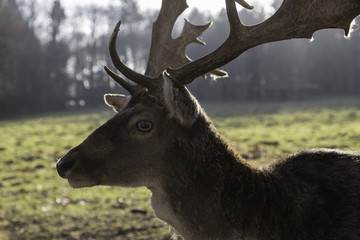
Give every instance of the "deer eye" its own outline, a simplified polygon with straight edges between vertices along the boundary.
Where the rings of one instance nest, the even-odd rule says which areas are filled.
[[[137,129],[143,132],[148,132],[150,131],[152,127],[152,123],[149,121],[143,120],[139,120],[141,121],[138,121],[136,125]]]

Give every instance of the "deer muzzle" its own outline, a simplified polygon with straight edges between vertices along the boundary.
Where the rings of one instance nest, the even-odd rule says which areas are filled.
[[[69,157],[68,154],[62,158],[58,161],[56,166],[58,174],[63,178],[66,178],[69,173],[73,167],[74,167],[76,162],[74,158]]]
[[[88,187],[93,186],[97,184],[97,182],[94,178],[84,166],[83,163],[84,157],[81,150],[78,145],[78,147],[74,148],[58,161],[56,166],[58,174],[63,178],[67,179],[71,187],[75,188]]]

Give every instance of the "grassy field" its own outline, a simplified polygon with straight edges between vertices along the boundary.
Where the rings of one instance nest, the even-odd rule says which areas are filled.
[[[110,110],[87,112],[75,112],[8,121],[0,121],[0,239],[144,239],[170,239],[173,233],[168,225],[155,218],[149,204],[150,192],[144,188],[130,189],[107,187],[98,187],[76,190],[70,188],[65,180],[58,177],[55,167],[56,159],[78,144],[90,133],[113,115],[112,111]],[[239,103],[207,104],[203,105],[223,136],[250,162],[257,165],[267,164],[272,160],[296,151],[307,148],[321,147],[339,148],[345,150],[360,151],[360,99],[328,100],[285,103]]]

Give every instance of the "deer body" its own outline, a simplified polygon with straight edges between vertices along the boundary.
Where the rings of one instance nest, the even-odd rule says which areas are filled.
[[[194,125],[193,134],[189,139],[177,139],[173,144],[175,152],[169,162],[177,162],[176,167],[171,169],[160,186],[148,188],[152,191],[152,205],[157,216],[170,224],[186,239],[294,239],[360,239],[360,179],[360,156],[348,153],[331,150],[313,150],[297,153],[263,170],[254,169],[243,161],[217,134],[206,120],[199,120],[201,127]],[[206,132],[198,133],[196,129],[203,131],[210,126]]]
[[[72,187],[80,187],[96,185],[145,186],[152,191],[151,204],[157,216],[170,224],[186,239],[360,239],[360,168],[360,155],[332,150],[312,150],[298,153],[261,170],[251,167],[221,138],[211,122],[188,91],[182,88],[183,98],[191,102],[186,104],[185,108],[190,107],[196,108],[169,114],[170,109],[157,103],[150,103],[146,91],[135,97],[112,119],[97,130],[79,146],[67,154],[59,163],[60,174],[68,178]],[[124,138],[122,131],[132,131],[128,124],[144,117],[153,121],[154,129],[157,124],[155,116],[161,116],[161,126],[145,137],[132,133]],[[183,114],[182,118],[192,122],[191,126],[185,126],[179,123],[179,119],[169,116]],[[131,146],[134,141],[143,146],[140,153],[137,146]],[[196,115],[188,116],[189,113],[198,111]]]
[[[211,24],[196,26],[187,22],[179,38],[171,38],[172,25],[178,16],[186,7],[185,0],[163,0],[161,10],[153,29],[152,44],[147,71],[144,75],[134,72],[123,63],[117,54],[115,45],[120,23],[115,26],[109,45],[111,58],[116,68],[137,85],[131,84],[105,66],[106,72],[132,95],[128,96],[116,94],[105,94],[105,102],[117,112],[115,116],[95,131],[82,143],[73,149],[57,162],[57,170],[60,176],[67,179],[70,185],[75,188],[105,185],[132,187],[146,186],[152,193],[151,204],[157,216],[170,224],[186,239],[305,240],[315,239],[348,240],[360,240],[360,154],[331,150],[308,150],[290,156],[264,169],[257,169],[247,164],[221,137],[198,103],[185,86],[197,77],[210,71],[217,76],[225,76],[226,72],[215,69],[236,57],[249,48],[263,43],[293,38],[311,37],[315,30],[331,27],[341,28],[348,32],[350,23],[360,12],[360,2],[356,0],[328,0],[324,9],[318,10],[324,4],[324,0],[285,0],[279,10],[270,18],[261,24],[249,28],[241,24],[234,1],[247,8],[252,8],[243,0],[226,0],[227,12],[231,30],[228,39],[217,50],[193,62],[184,55],[178,55],[191,42],[203,43],[197,38]]]

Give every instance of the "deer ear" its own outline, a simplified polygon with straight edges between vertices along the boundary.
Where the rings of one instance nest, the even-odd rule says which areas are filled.
[[[165,73],[163,73],[163,81],[164,79],[163,88],[163,96],[166,106],[167,107],[171,117],[176,118],[182,125],[187,126],[191,126],[201,111],[201,108],[197,100],[191,94],[184,85],[178,82],[174,79],[169,76]]]
[[[129,101],[131,97],[129,96],[124,95],[120,94],[105,94],[104,96],[104,100],[107,105],[113,108],[115,112],[118,112],[126,106]]]

